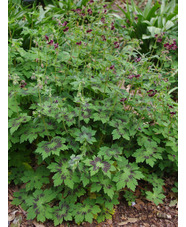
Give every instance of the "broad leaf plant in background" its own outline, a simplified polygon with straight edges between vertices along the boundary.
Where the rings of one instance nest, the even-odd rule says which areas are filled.
[[[14,194],[13,204],[20,205],[27,213],[27,219],[31,220],[35,218],[39,221],[53,220],[55,227],[65,221],[74,221],[79,224],[85,221],[92,223],[94,219],[99,223],[113,216],[115,205],[119,204],[119,194],[123,193],[127,201],[134,197],[134,193],[140,182],[144,182],[147,186],[143,193],[147,199],[157,204],[162,203],[165,196],[163,192],[164,178],[177,173],[177,102],[170,91],[173,81],[168,79],[174,76],[172,71],[164,67],[165,62],[169,64],[170,59],[161,57],[162,64],[152,60],[152,52],[140,55],[140,40],[131,38],[124,25],[109,12],[108,4],[94,0],[90,0],[87,4],[74,5],[63,11],[64,2],[60,1],[55,5],[41,6],[29,8],[16,4],[9,3],[9,97],[9,183],[19,185],[26,185]],[[166,51],[168,46],[162,44],[162,50]],[[170,46],[173,53],[178,50]]]

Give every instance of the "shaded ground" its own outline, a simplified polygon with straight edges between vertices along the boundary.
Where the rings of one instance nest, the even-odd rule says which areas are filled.
[[[177,195],[171,191],[175,178],[170,178],[165,180],[165,185],[164,189],[166,197],[164,200],[164,203],[157,206],[153,203],[147,200],[140,195],[140,190],[137,189],[135,194],[138,195],[138,199],[136,199],[136,205],[132,206],[129,206],[122,196],[121,196],[119,205],[115,207],[115,213],[112,218],[112,220],[108,220],[99,224],[95,222],[91,224],[85,222],[79,226],[83,227],[125,227],[123,226],[132,227],[178,227],[178,214]],[[53,223],[49,221],[43,224],[39,223],[35,220],[31,221],[26,221],[26,212],[19,206],[17,207],[10,204],[13,199],[13,192],[18,190],[18,186],[9,186],[9,199],[8,203],[9,207],[9,226],[12,227],[54,227]],[[79,227],[75,224],[71,222],[63,224],[56,226],[59,227],[68,227],[66,226],[75,227]]]

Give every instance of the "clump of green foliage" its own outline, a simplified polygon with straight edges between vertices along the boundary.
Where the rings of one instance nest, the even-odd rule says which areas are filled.
[[[44,9],[40,7],[34,9],[34,12],[24,10],[18,12],[18,6],[10,5],[11,9],[16,11],[17,20],[13,20],[12,11],[9,27],[9,182],[20,185],[24,183],[26,187],[15,193],[13,204],[22,206],[27,212],[27,218],[44,222],[48,219],[53,220],[55,226],[66,221],[74,221],[79,224],[84,221],[91,222],[95,219],[99,222],[111,217],[114,212],[114,205],[118,204],[119,193],[128,189],[134,192],[141,179],[151,186],[152,190],[146,192],[146,197],[157,204],[163,202],[163,177],[168,174],[177,172],[177,104],[171,97],[170,91],[171,83],[166,70],[142,55],[140,61],[136,61],[140,47],[139,40],[132,39],[128,36],[123,37],[122,27],[118,28],[115,24],[114,17],[107,13],[107,6],[92,0],[83,9],[75,8],[61,14],[56,14],[52,7]],[[23,43],[28,38],[28,44]]]

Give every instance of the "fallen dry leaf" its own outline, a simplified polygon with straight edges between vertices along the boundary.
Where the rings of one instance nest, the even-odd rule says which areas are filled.
[[[122,213],[121,219],[124,220],[126,219],[124,215]]]
[[[15,214],[19,211],[17,210],[14,211],[8,215],[8,221],[10,221],[10,222],[15,219]]]
[[[166,213],[157,212],[157,215],[155,215],[159,218],[167,219],[171,219],[172,218],[171,215],[165,214]]]
[[[140,210],[144,208],[145,206],[144,202],[142,200],[138,199],[136,199],[136,205],[134,207],[138,210]]]
[[[11,195],[8,196],[9,201],[12,201],[13,200],[13,196]]]
[[[143,223],[143,227],[148,227],[151,226],[147,223]]]
[[[112,225],[112,220],[110,219],[108,219],[107,222],[109,225]]]
[[[33,221],[33,223],[35,226],[36,227],[46,227],[42,224],[38,223],[35,221]]]
[[[22,217],[20,214],[18,217],[17,215],[11,224],[10,227],[20,227],[22,221]]]
[[[118,224],[119,226],[124,225],[130,223],[134,223],[139,220],[136,218],[128,218],[128,220],[120,223]]]
[[[137,188],[135,192],[135,196],[138,198],[141,194],[141,192],[139,188]]]
[[[169,204],[169,207],[172,207],[177,206],[178,201],[176,200],[171,200]]]
[[[176,193],[172,192],[168,192],[170,193],[168,194],[172,200],[172,198],[177,198],[177,197]]]

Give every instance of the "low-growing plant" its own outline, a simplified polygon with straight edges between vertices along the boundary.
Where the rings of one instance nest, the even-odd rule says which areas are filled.
[[[140,61],[133,61],[139,48],[139,40],[132,40],[128,37],[123,38],[122,34],[115,24],[114,18],[107,13],[107,6],[103,3],[98,5],[97,1],[91,0],[83,10],[74,10],[54,17],[50,23],[42,22],[42,26],[31,27],[26,23],[19,38],[9,37],[9,183],[24,184],[24,188],[14,194],[13,204],[22,206],[27,212],[27,219],[35,219],[44,223],[47,219],[53,220],[55,226],[67,221],[74,221],[78,224],[86,221],[91,223],[95,218],[100,223],[114,214],[114,206],[119,204],[119,193],[127,188],[134,192],[141,179],[151,186],[152,190],[146,192],[146,198],[157,204],[163,202],[163,176],[177,171],[177,103],[171,99],[169,92],[170,83],[167,79],[166,71],[152,63],[149,59],[142,55]],[[29,31],[34,34],[32,38],[35,46],[31,45],[29,49],[24,49],[22,35]],[[39,14],[36,8],[34,14]],[[12,29],[10,21],[10,34]],[[43,14],[47,14],[43,8]],[[95,12],[96,17],[92,16]]]
[[[136,195],[135,197],[134,192],[126,190],[123,196],[128,203],[129,206],[131,206],[135,205]]]

